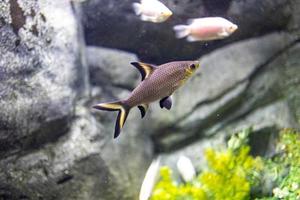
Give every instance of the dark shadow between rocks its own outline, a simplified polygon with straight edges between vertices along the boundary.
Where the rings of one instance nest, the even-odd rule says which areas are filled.
[[[276,127],[267,127],[260,130],[251,132],[249,138],[249,144],[251,148],[251,149],[250,153],[254,156],[269,157],[273,156],[272,155],[275,151],[275,146],[276,142],[275,142],[278,138],[280,130]]]

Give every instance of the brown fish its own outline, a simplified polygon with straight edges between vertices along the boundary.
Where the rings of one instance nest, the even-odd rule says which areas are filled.
[[[92,107],[99,110],[114,111],[119,111],[116,122],[115,129],[114,138],[119,137],[120,131],[123,127],[130,110],[132,108],[136,106],[138,107],[141,113],[142,118],[144,117],[149,106],[149,103],[159,100],[161,101],[159,103],[161,108],[171,109],[172,103],[171,96],[175,90],[179,88],[194,72],[199,66],[199,61],[174,61],[158,66],[154,66],[149,64],[138,62],[130,63],[138,69],[142,76],[142,80],[138,86],[134,89],[128,98],[124,100],[107,103],[101,103]]]

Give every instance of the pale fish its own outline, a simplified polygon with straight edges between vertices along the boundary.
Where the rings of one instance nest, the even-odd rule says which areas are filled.
[[[173,27],[174,32],[175,31],[177,39],[178,38],[182,38],[187,37],[187,41],[191,42],[198,41],[205,41],[221,39],[225,38],[229,36],[238,29],[238,26],[235,24],[226,19],[219,17],[208,17],[204,18],[190,19],[188,21],[188,25],[177,25]]]
[[[142,76],[142,80],[139,84],[131,93],[128,98],[118,101],[107,103],[102,103],[92,106],[96,109],[108,111],[118,111],[117,121],[116,121],[114,137],[115,138],[119,136],[120,132],[123,127],[130,110],[134,107],[138,107],[141,113],[142,118],[144,117],[148,108],[150,103],[158,100],[161,108],[171,109],[172,103],[171,96],[180,86],[184,84],[187,79],[194,73],[199,66],[199,61],[175,61],[171,62],[157,66],[139,62],[130,63],[138,69]]]
[[[164,22],[165,21],[172,15],[172,11],[165,6],[164,4],[157,0],[141,0],[141,3],[133,3],[132,5],[136,15],[140,15],[140,19],[144,21],[148,21],[156,23]]]
[[[194,167],[191,161],[188,157],[184,156],[180,156],[177,162],[177,168],[180,174],[185,182],[189,182],[193,180],[195,178],[196,174],[195,168]]]
[[[153,160],[147,171],[145,176],[141,187],[139,196],[139,200],[148,200],[150,197],[152,193],[154,187],[157,181],[159,173],[160,161],[160,157],[157,157],[157,158]]]

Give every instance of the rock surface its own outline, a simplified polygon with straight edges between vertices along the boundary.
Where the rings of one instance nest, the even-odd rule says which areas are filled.
[[[0,115],[0,158],[15,153],[37,147],[42,144],[56,139],[67,131],[69,127],[69,123],[74,114],[74,104],[76,97],[80,97],[81,93],[85,86],[83,80],[79,75],[82,70],[82,62],[80,58],[80,50],[83,44],[78,43],[78,30],[71,6],[67,1],[45,2],[28,1],[21,3],[15,0],[0,2],[0,9],[6,5],[10,5],[11,10],[1,12],[4,21],[0,27],[0,89],[0,104],[1,108]],[[64,17],[66,20],[59,20]],[[77,88],[74,93],[75,86]]]
[[[115,1],[103,0],[89,0],[84,3],[83,21],[87,43],[90,45],[104,46],[126,50],[136,53],[144,61],[157,63],[161,63],[172,60],[194,59],[206,53],[231,42],[268,33],[277,30],[284,30],[290,24],[297,24],[296,20],[290,22],[291,16],[298,11],[292,9],[297,0],[266,0],[262,1],[256,0],[248,0],[244,1],[236,0],[200,0],[196,1],[182,0],[162,0],[163,3],[172,10],[174,14],[167,22],[158,24],[141,21],[134,13],[131,6],[134,0]],[[209,42],[204,42],[188,43],[184,39],[180,40],[176,39],[173,32],[172,27],[177,24],[185,24],[188,18],[208,17],[209,16],[221,16],[229,19],[239,25],[239,30],[230,37],[224,40]]]
[[[101,200],[114,199],[136,199],[146,169],[152,157],[152,150],[151,143],[142,135],[136,136],[131,125],[131,131],[124,131],[124,137],[117,141],[112,139],[111,130],[104,127],[90,114],[90,110],[79,106],[76,110],[76,115],[69,132],[54,143],[46,145],[42,149],[20,157],[15,156],[5,159],[0,162],[0,197],[6,199],[64,199],[68,200],[81,199]]]
[[[82,30],[79,23],[79,6],[66,0],[44,1],[21,1],[11,0],[0,2],[0,104],[2,108],[0,114],[0,199],[10,200],[15,199],[89,199],[94,200],[120,199],[129,200],[136,199],[146,170],[152,158],[152,143],[147,135],[139,134],[136,124],[131,121],[141,117],[133,113],[128,120],[129,124],[123,131],[124,137],[114,141],[112,135],[114,125],[115,115],[100,115],[91,112],[89,101],[90,86],[95,90],[99,89],[101,98],[106,99],[110,98],[110,92],[102,88],[98,84],[96,77],[91,77],[91,85],[89,81],[89,72],[86,64]],[[120,77],[125,74],[116,74],[112,68],[137,57],[133,55],[120,57],[120,52],[116,52],[112,58],[108,56],[113,52],[103,50],[100,54],[106,59],[100,66],[107,67],[106,63],[112,63],[106,71],[112,70],[112,75]],[[138,77],[138,73],[133,73],[126,78]],[[117,84],[123,85],[126,79]],[[110,90],[117,91],[118,87]],[[102,73],[96,70],[98,75]],[[108,87],[116,87],[112,84]]]
[[[152,119],[151,130],[158,150],[168,150],[179,147],[193,141],[197,138],[202,138],[215,133],[233,121],[235,122],[240,119],[245,122],[245,118],[249,113],[267,105],[272,104],[283,98],[287,101],[289,106],[292,106],[289,118],[293,119],[295,122],[299,119],[295,105],[298,98],[299,89],[297,86],[297,78],[290,76],[292,70],[296,75],[300,69],[297,65],[298,61],[297,56],[298,51],[291,48],[298,43],[297,37],[284,33],[275,33],[259,38],[248,40],[224,47],[210,54],[200,58],[202,68],[198,69],[198,74],[178,92],[174,94],[174,108],[169,112],[163,112],[155,105],[154,113],[161,113]],[[289,126],[297,128],[298,123],[282,123],[280,127]],[[277,59],[281,60],[286,59],[286,63],[275,63]],[[295,67],[288,67],[291,60]],[[199,92],[191,94],[190,90]],[[270,122],[272,121],[269,117],[266,121]],[[153,130],[153,126],[158,128]],[[284,84],[287,82],[291,84]],[[281,85],[279,89],[279,82]]]
[[[102,86],[114,86],[119,87],[130,90],[134,88],[137,83],[137,78],[138,80],[139,75],[137,71],[130,63],[138,60],[137,55],[123,51],[110,49],[106,48],[93,47],[89,47],[86,49],[87,59],[88,65],[90,69],[90,80],[92,85],[104,87]]]
[[[249,79],[248,85],[240,95],[238,104],[229,110],[226,119],[220,119],[219,112],[214,113],[217,120],[211,123],[211,127],[199,129],[193,128],[198,131],[198,136],[193,137],[193,143],[186,145],[192,141],[185,140],[190,131],[187,124],[176,133],[172,129],[163,131],[171,134],[162,141],[159,138],[160,146],[157,150],[166,152],[162,154],[162,165],[168,165],[173,169],[176,176],[176,166],[179,156],[184,155],[189,157],[197,169],[204,165],[206,161],[203,156],[206,148],[213,147],[221,148],[225,146],[226,140],[231,134],[242,130],[246,128],[252,127],[254,132],[250,138],[250,144],[252,147],[252,153],[255,155],[271,156],[274,151],[274,142],[279,131],[284,128],[291,128],[300,129],[300,119],[299,115],[300,95],[299,78],[296,74],[300,74],[300,42],[293,42],[279,54],[278,54],[265,64]],[[176,142],[172,138],[181,139],[181,142]],[[206,138],[202,140],[196,140],[197,137]],[[185,136],[178,136],[175,134],[180,134]],[[177,149],[171,152],[170,149]],[[199,119],[194,119],[199,123]],[[210,136],[202,136],[206,134]]]

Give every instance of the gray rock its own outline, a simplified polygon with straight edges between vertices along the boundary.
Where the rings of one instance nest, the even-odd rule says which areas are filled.
[[[109,99],[111,94],[121,98],[129,93],[124,88],[133,86],[125,84],[134,82],[140,75],[132,66],[123,71],[117,71],[119,64],[125,65],[137,60],[136,55],[102,49],[87,49],[87,53],[82,47],[83,39],[80,26],[76,24],[81,14],[75,15],[80,9],[77,4],[72,4],[68,1],[23,1],[0,2],[0,9],[6,11],[1,16],[7,15],[5,22],[1,21],[0,53],[0,104],[3,108],[0,112],[0,199],[93,199],[97,200],[118,199],[126,200],[137,199],[141,183],[145,172],[152,158],[153,151],[151,141],[147,135],[139,133],[139,126],[135,122],[141,115],[137,112],[132,112],[122,133],[122,137],[117,140],[113,140],[113,132],[116,115],[106,113],[98,114],[91,112],[90,105],[87,98],[89,93],[89,73],[93,74],[91,81],[92,90],[102,99]],[[15,11],[18,17],[12,15],[8,10],[13,2]],[[105,84],[100,77],[104,77],[109,81],[116,80],[110,84]],[[85,62],[85,52],[88,57],[88,63]],[[90,67],[91,71],[86,67],[87,63]],[[96,96],[93,101],[99,101]],[[81,105],[88,104],[87,108]]]
[[[140,76],[138,70],[135,69],[130,63],[138,60],[137,55],[123,51],[112,49],[96,47],[87,47],[86,51],[87,57],[87,62],[89,67],[90,73],[90,80],[92,85],[104,87],[109,86],[114,86],[130,90],[136,86],[138,77]]]
[[[41,149],[26,155],[20,156],[14,156],[0,161],[0,195],[7,197],[7,199],[18,199],[22,197],[29,199],[64,199],[68,200],[85,199],[98,200],[119,199],[126,200],[137,199],[141,183],[144,177],[144,174],[152,158],[152,146],[150,140],[144,135],[138,133],[133,126],[128,127],[124,130],[121,138],[117,140],[112,140],[112,135],[109,129],[98,123],[94,116],[91,115],[90,110],[80,106],[76,109],[76,115],[74,120],[71,125],[70,131],[56,142],[48,144]],[[129,117],[129,124],[133,123]]]
[[[288,25],[288,30],[291,32],[293,32],[299,36],[300,36],[300,22],[299,24],[300,19],[300,15],[299,11],[300,7],[300,2],[296,0],[292,0],[291,2],[293,6],[290,7],[291,11],[292,9],[292,14],[291,19]]]
[[[180,156],[184,155],[190,158],[196,169],[202,169],[206,165],[205,150],[209,148],[213,148],[219,150],[225,149],[227,145],[227,140],[231,135],[247,128],[252,127],[252,131],[250,135],[249,145],[251,146],[251,152],[254,156],[258,155],[263,156],[272,156],[275,151],[275,147],[277,136],[279,130],[288,127],[299,128],[300,123],[296,121],[292,114],[291,109],[286,100],[279,101],[263,106],[256,110],[232,122],[227,124],[213,134],[211,137],[196,141],[195,142],[180,149],[174,151],[161,154],[162,158],[162,165],[170,166],[174,170],[175,177],[179,177],[176,164]]]
[[[18,152],[36,148],[43,144],[54,140],[63,134],[68,130],[70,121],[74,114],[74,103],[76,98],[82,96],[87,87],[81,77],[86,75],[82,74],[84,66],[82,61],[81,52],[82,39],[79,38],[79,29],[70,2],[66,1],[53,1],[49,2],[32,0],[28,1],[21,1],[11,0],[0,2],[0,9],[9,8],[1,11],[1,18],[5,18],[0,27],[0,104],[1,108],[0,115],[0,158]]]
[[[173,15],[166,23],[156,24],[142,21],[134,14],[131,3],[138,1],[128,0],[121,1],[98,0],[88,0],[83,4],[84,14],[83,21],[85,28],[86,39],[88,44],[128,50],[137,54],[143,61],[152,62],[159,64],[171,60],[194,59],[217,48],[225,45],[231,42],[268,33],[277,30],[284,30],[288,25],[292,15],[297,12],[297,9],[291,10],[294,4],[288,0],[270,0],[258,1],[248,0],[244,1],[236,0],[203,0],[199,1],[177,0],[162,0],[163,3],[173,11]],[[209,42],[202,42],[190,43],[185,41],[176,39],[172,27],[177,24],[185,24],[188,18],[208,17],[206,16],[221,16],[229,19],[239,25],[239,30],[230,37],[224,40]]]
[[[158,150],[164,151],[179,148],[198,139],[214,134],[222,129],[227,124],[240,118],[260,107],[276,102],[283,95],[288,99],[293,98],[288,103],[293,105],[294,112],[297,112],[298,92],[296,75],[298,73],[298,56],[292,54],[290,48],[297,40],[297,38],[286,34],[272,34],[258,39],[249,40],[220,49],[202,58],[202,69],[197,73],[202,75],[196,76],[183,88],[174,95],[174,106],[171,112],[166,112],[160,111],[160,115],[153,117],[154,122],[150,125],[157,128],[151,131],[156,142]],[[283,63],[279,64],[276,63],[271,66],[270,62],[278,58],[285,59],[287,63],[293,62],[294,67],[285,67],[288,65]],[[288,127],[290,126],[295,127],[297,123],[288,123],[282,122]],[[287,80],[295,80],[289,85],[283,85]],[[289,111],[290,118],[298,115]],[[289,73],[289,77],[282,76],[286,73]],[[195,93],[191,94],[191,91],[202,91]],[[286,51],[289,56],[283,56]],[[265,120],[271,123],[271,118]],[[155,113],[159,112],[156,106]],[[279,83],[281,88],[277,88]]]

